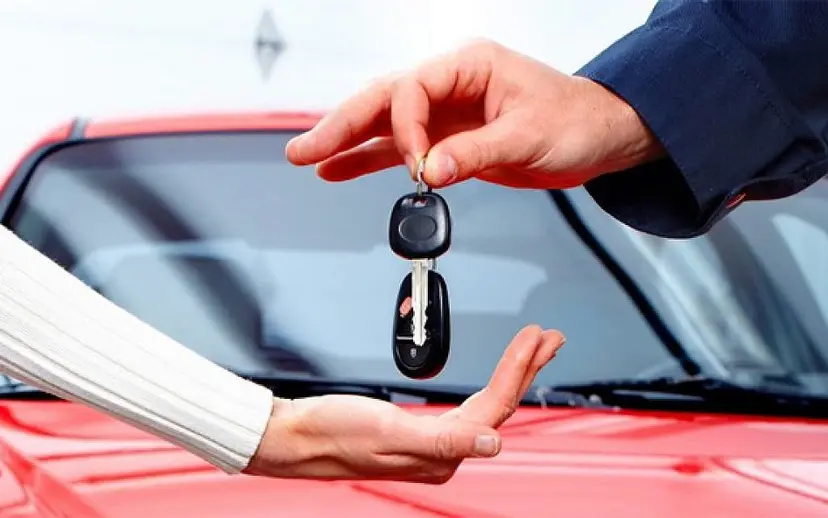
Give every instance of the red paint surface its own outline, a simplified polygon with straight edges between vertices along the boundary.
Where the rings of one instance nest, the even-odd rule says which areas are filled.
[[[143,518],[295,518],[520,517],[593,518],[617,517],[656,518],[828,517],[828,421],[818,421],[646,412],[605,412],[575,409],[522,409],[503,427],[504,449],[496,459],[467,461],[448,484],[436,486],[378,482],[351,483],[281,480],[225,475],[189,453],[88,408],[66,402],[18,402],[0,401],[0,517]],[[87,127],[87,136],[96,137],[172,132],[309,129],[319,117],[300,114],[252,114],[162,118],[94,123]],[[39,145],[66,137],[67,128],[54,132]],[[425,413],[443,411],[440,407],[411,406],[410,411]]]
[[[251,112],[247,113],[228,113],[151,117],[136,119],[101,121],[93,121],[88,124],[84,135],[89,138],[96,138],[131,135],[141,135],[163,133],[178,133],[220,131],[292,130],[310,129],[322,116],[318,114],[308,113],[286,113]]]
[[[71,517],[171,518],[176,517],[362,517],[646,517],[828,517],[828,422],[645,412],[608,412],[566,409],[521,409],[503,429],[504,450],[496,459],[467,461],[447,485],[433,486],[378,482],[353,483],[276,480],[223,474],[191,454],[90,409],[67,402],[0,402],[0,517],[48,516],[47,508]],[[426,413],[443,409],[413,406],[410,411]]]

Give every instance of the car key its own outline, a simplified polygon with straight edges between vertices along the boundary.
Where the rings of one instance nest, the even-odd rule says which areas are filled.
[[[434,270],[428,270],[426,276],[429,287],[428,291],[429,297],[425,311],[428,315],[426,327],[426,338],[421,346],[414,343],[413,331],[412,274],[407,275],[402,282],[397,299],[393,330],[394,334],[393,356],[397,369],[404,375],[413,379],[429,379],[440,373],[447,363],[449,356],[450,332],[449,303],[447,286],[442,276]]]
[[[445,341],[445,357],[437,370],[441,370],[448,356],[448,333],[437,333],[432,337],[427,336],[429,329],[442,329],[449,319],[447,292],[444,279],[434,270],[437,258],[447,251],[451,243],[451,219],[447,203],[440,195],[431,191],[423,192],[424,183],[422,177],[425,159],[418,164],[416,192],[401,197],[393,207],[389,227],[389,240],[392,250],[398,255],[412,262],[412,272],[406,279],[410,278],[411,317],[413,329],[411,339],[414,347],[425,347],[428,339]],[[409,348],[412,344],[400,345],[400,334],[395,330],[395,351],[403,347],[408,348],[408,356],[401,356],[395,352],[395,358],[408,358],[413,361],[417,351]],[[415,363],[430,364],[423,359],[436,344],[429,344],[429,349],[420,352]],[[437,304],[432,311],[427,310],[434,300]],[[438,320],[429,326],[429,318]],[[444,350],[440,345],[435,351]],[[397,308],[402,303],[398,299]],[[445,299],[445,312],[442,306]],[[441,291],[432,292],[433,288]],[[414,372],[403,372],[408,375]]]
[[[416,345],[423,345],[425,338],[425,329],[428,317],[425,309],[429,299],[428,292],[427,271],[434,269],[434,259],[446,252],[451,245],[451,222],[447,203],[440,195],[431,191],[423,192],[422,174],[425,162],[424,158],[418,165],[417,178],[417,191],[400,198],[392,209],[389,230],[389,241],[392,249],[397,255],[412,261],[412,296],[414,315],[414,339]]]

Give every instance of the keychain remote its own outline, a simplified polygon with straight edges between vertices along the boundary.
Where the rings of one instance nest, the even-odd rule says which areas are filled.
[[[415,379],[428,379],[440,373],[448,361],[450,344],[450,309],[446,282],[436,270],[436,259],[449,250],[451,243],[451,219],[448,205],[444,198],[426,186],[422,178],[425,161],[424,157],[418,164],[416,191],[400,197],[392,208],[389,227],[389,243],[393,252],[404,259],[411,261],[412,271],[403,279],[396,302],[393,330],[393,353],[396,366],[403,375]]]

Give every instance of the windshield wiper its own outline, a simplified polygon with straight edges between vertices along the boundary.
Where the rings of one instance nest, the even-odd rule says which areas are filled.
[[[444,385],[380,382],[350,379],[338,379],[295,376],[281,373],[273,376],[252,374],[240,375],[244,378],[266,387],[273,391],[276,396],[291,399],[331,394],[360,395],[391,402],[415,401],[424,403],[458,405],[482,388],[462,385]],[[577,393],[542,389],[531,391],[520,401],[520,406],[567,406],[576,407],[599,406]]]
[[[828,418],[828,397],[807,394],[794,389],[788,390],[739,385],[725,380],[703,376],[684,378],[624,379],[555,386],[552,390],[576,393],[596,402],[617,407],[695,411],[709,413],[731,413],[751,415]]]

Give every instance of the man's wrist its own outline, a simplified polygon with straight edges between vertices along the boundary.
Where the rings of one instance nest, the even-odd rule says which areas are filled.
[[[663,146],[643,120],[635,109],[613,93],[612,95],[618,99],[618,124],[624,134],[629,136],[628,144],[622,156],[622,170],[662,158],[666,156],[666,152]]]
[[[622,98],[601,84],[585,78],[585,80],[590,82],[605,92],[607,101],[607,128],[610,133],[607,137],[608,141],[616,143],[608,157],[605,172],[615,172],[627,169],[665,157],[665,149],[635,109]]]

